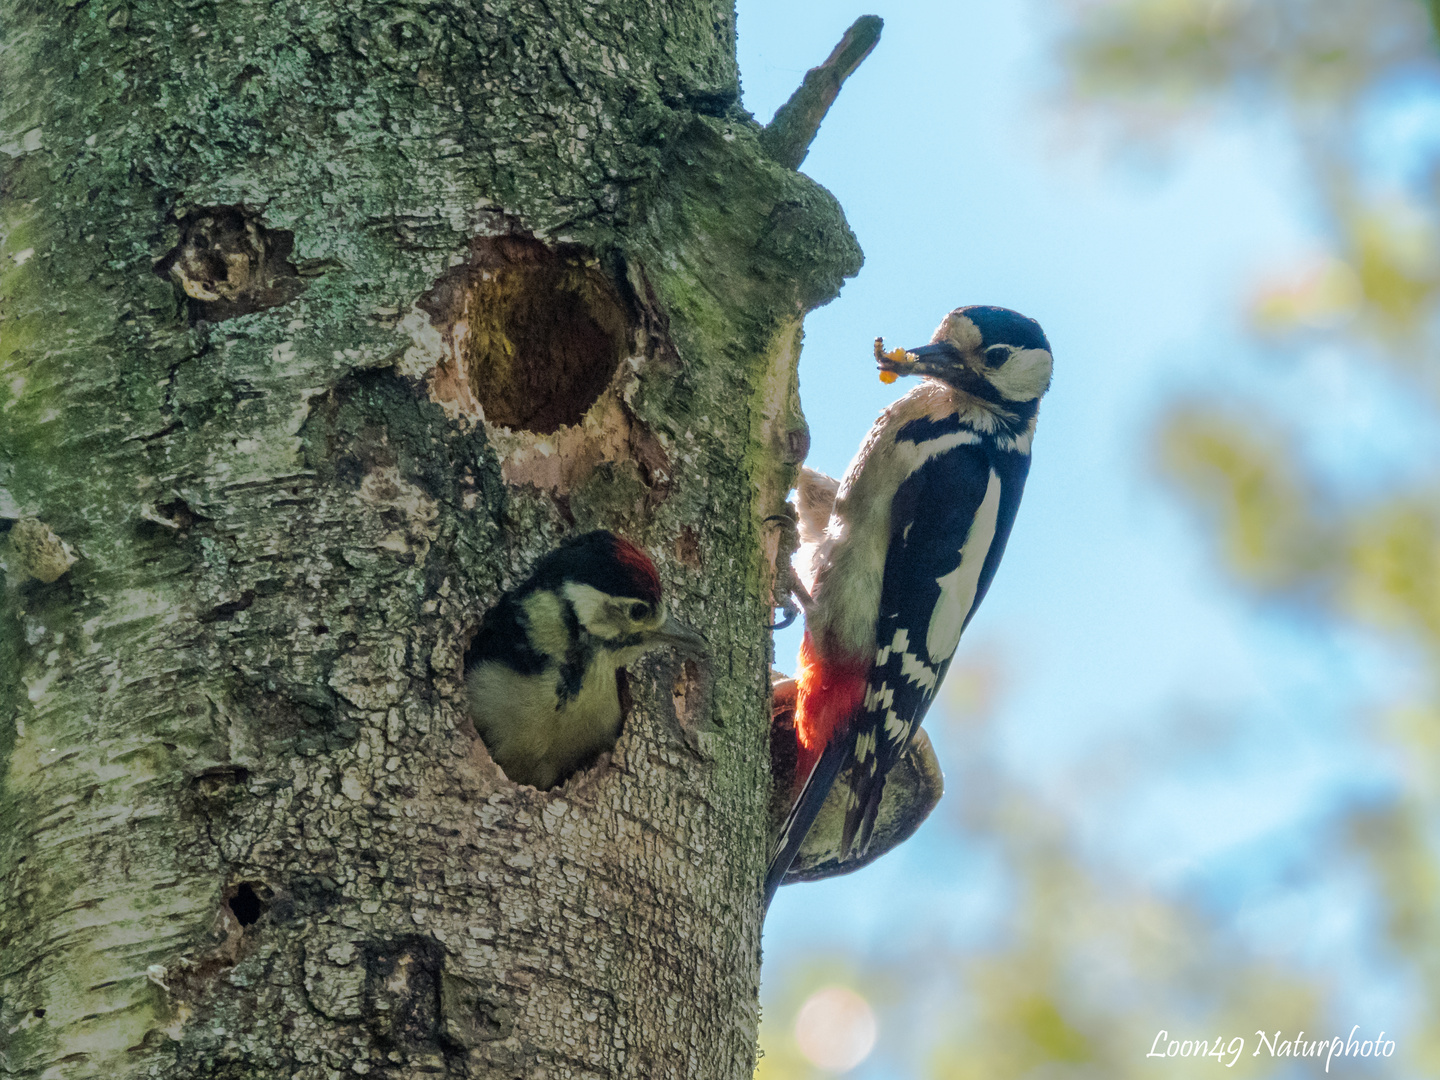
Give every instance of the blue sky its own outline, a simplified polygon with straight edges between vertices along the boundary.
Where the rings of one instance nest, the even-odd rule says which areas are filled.
[[[854,8],[811,0],[739,1],[739,52],[746,107],[765,123],[857,15],[874,12],[887,20],[881,44],[842,91],[802,169],[837,195],[866,253],[866,266],[833,303],[809,316],[800,368],[802,401],[812,429],[811,466],[839,476],[878,411],[905,389],[876,380],[869,344],[879,334],[892,346],[924,343],[945,311],[964,303],[1000,303],[1041,320],[1056,351],[1056,380],[1044,403],[1026,499],[1001,572],[956,657],[996,655],[1007,676],[996,725],[1002,765],[1066,811],[1087,851],[1147,886],[1201,898],[1263,949],[1279,925],[1312,931],[1308,947],[1273,946],[1283,959],[1315,964],[1315,937],[1354,948],[1358,915],[1343,890],[1280,882],[1342,800],[1384,796],[1393,786],[1392,765],[1353,729],[1353,712],[1399,674],[1375,642],[1333,639],[1302,620],[1268,614],[1227,585],[1193,520],[1156,482],[1150,438],[1161,408],[1178,394],[1260,386],[1311,394],[1348,434],[1400,456],[1414,446],[1386,447],[1373,402],[1359,398],[1343,364],[1310,357],[1283,371],[1258,367],[1242,323],[1244,299],[1258,280],[1324,248],[1324,234],[1283,129],[1260,116],[1222,116],[1187,130],[1162,160],[1121,153],[1103,126],[1060,103],[1048,36],[1062,7],[1004,1],[878,3]],[[1004,882],[984,860],[933,825],[878,866],[836,882],[782,889],[766,922],[766,979],[797,957],[837,940],[865,950],[884,941],[886,905],[902,894],[922,925],[965,942],[984,935],[1004,910]],[[1147,780],[1114,792],[1076,779],[1111,753],[1154,763]],[[1223,734],[1193,758],[1175,751],[1175,732],[1209,724]],[[1399,1005],[1381,983],[1355,995],[1383,1014]],[[777,666],[792,670],[799,629],[777,635]],[[956,749],[932,720],[942,765]],[[1388,1014],[1370,1018],[1395,1030],[1400,1019]]]

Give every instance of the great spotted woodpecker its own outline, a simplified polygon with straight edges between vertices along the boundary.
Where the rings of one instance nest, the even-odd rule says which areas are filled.
[[[912,373],[924,381],[880,415],[841,482],[822,535],[808,522],[811,540],[797,555],[800,580],[808,588],[795,720],[799,777],[806,777],[777,839],[765,881],[767,907],[842,771],[846,773],[846,805],[838,852],[844,860],[858,837],[862,856],[871,839],[887,775],[905,752],[944,677],[959,639],[993,580],[1015,519],[1028,470],[1039,400],[1050,385],[1053,355],[1039,324],[1006,308],[973,305],[949,312],[926,347],[885,353],[878,338],[874,347],[883,382]],[[807,537],[806,507],[824,502],[823,475],[805,471],[800,492],[802,542]]]
[[[622,719],[617,672],[650,650],[667,645],[694,652],[703,651],[704,641],[695,631],[669,616],[662,602],[660,579],[651,560],[639,547],[603,529],[572,538],[540,559],[530,577],[488,611],[464,658],[469,715],[494,760],[510,780],[548,790],[613,746],[619,737]]]

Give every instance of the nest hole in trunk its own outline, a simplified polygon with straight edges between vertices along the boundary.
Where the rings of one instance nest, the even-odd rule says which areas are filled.
[[[547,245],[532,238],[510,235],[475,240],[470,261],[448,273],[419,303],[436,325],[449,328],[461,356],[471,391],[492,425],[546,434],[580,422],[609,383],[633,339],[633,320],[615,286],[592,253],[578,245]]]

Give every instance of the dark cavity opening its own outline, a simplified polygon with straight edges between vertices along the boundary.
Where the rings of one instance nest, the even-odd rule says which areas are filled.
[[[264,910],[264,905],[260,897],[250,883],[241,883],[229,901],[229,906],[237,921],[242,927],[251,925],[257,922]]]
[[[631,342],[633,321],[612,280],[591,252],[577,245],[548,246],[532,238],[509,236],[476,240],[469,263],[448,273],[420,303],[438,327],[452,335],[459,348],[471,390],[489,422],[501,427],[545,433],[579,422],[609,382]]]

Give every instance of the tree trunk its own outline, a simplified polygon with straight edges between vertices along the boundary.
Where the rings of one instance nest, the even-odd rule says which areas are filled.
[[[768,157],[739,98],[730,0],[413,0],[406,4],[356,0],[0,0],[0,520],[8,575],[0,617],[0,1074],[18,1077],[747,1077],[754,1067],[768,757],[768,620],[776,536],[762,520],[780,509],[806,440],[794,380],[801,318],[859,267],[859,251],[829,193]],[[631,671],[626,729],[614,753],[553,792],[513,785],[491,761],[462,713],[461,655],[484,610],[566,534],[611,527],[651,552],[672,608],[708,636],[713,655],[701,666],[658,655]]]

